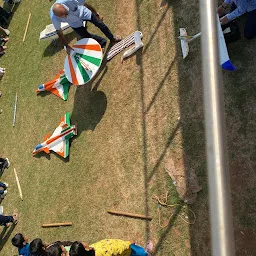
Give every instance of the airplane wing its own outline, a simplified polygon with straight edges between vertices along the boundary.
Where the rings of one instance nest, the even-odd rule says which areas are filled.
[[[55,152],[59,155],[63,157],[64,158],[66,158],[69,154],[69,140],[65,140],[61,142],[54,146],[50,148],[49,149]]]
[[[56,128],[51,137],[54,137],[61,134],[62,131],[68,127],[71,126],[70,119],[70,114],[68,111],[61,119],[59,126]]]
[[[231,71],[236,70],[236,69],[230,60],[228,53],[226,44],[223,33],[221,26],[221,24],[218,15],[217,16],[217,23],[219,47],[219,60],[221,65],[223,69]]]

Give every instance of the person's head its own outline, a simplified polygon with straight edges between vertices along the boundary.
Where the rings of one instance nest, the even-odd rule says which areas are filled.
[[[45,249],[46,247],[42,240],[39,238],[37,238],[33,240],[30,244],[30,250],[31,256],[35,255],[39,256],[37,255],[44,255],[45,253]]]
[[[12,241],[11,241],[14,246],[18,248],[23,248],[28,242],[28,238],[20,233],[17,233],[12,239]]]
[[[54,242],[54,243],[47,246],[45,252],[46,252],[46,256],[66,256],[66,250],[64,246],[63,247],[62,242],[58,241],[56,242]]]
[[[68,11],[65,7],[64,5],[57,3],[55,5],[54,3],[52,10],[55,16],[59,17],[64,18],[68,15]]]
[[[93,248],[89,248],[89,246],[84,243],[80,243],[82,242],[75,241],[71,246],[69,253],[69,256],[95,256],[95,250]]]

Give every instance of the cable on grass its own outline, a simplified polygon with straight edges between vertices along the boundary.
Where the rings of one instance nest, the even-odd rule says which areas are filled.
[[[167,204],[168,198],[168,196],[169,192],[166,192],[164,201],[163,201],[157,196],[153,194],[152,197],[153,200],[156,200],[160,207],[158,207],[158,214],[159,226],[162,228],[164,228],[168,226],[171,218],[173,215],[173,214],[171,215],[167,224],[166,225],[162,225],[161,222],[161,213],[160,209],[161,207],[170,208],[180,206],[185,209],[186,205],[178,204]],[[185,220],[187,219],[183,217],[182,214],[178,214],[179,217],[186,223],[190,225],[191,225],[195,224],[196,220],[196,215],[191,209],[187,209],[192,213],[193,217],[193,220],[191,221]]]

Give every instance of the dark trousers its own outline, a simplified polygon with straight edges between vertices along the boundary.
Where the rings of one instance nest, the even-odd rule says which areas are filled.
[[[0,172],[4,171],[5,168],[7,168],[8,164],[7,160],[3,158],[0,158]]]
[[[1,7],[0,8],[0,16],[2,16],[7,19],[9,18],[11,14],[9,13]]]
[[[73,29],[77,34],[83,38],[92,38],[96,40],[101,46],[101,47],[105,47],[106,45],[106,39],[103,38],[97,35],[96,35],[89,33],[85,27],[80,27],[78,28],[73,28]],[[90,22],[100,29],[105,35],[109,40],[112,40],[114,37],[110,30],[109,29],[104,23],[104,22],[98,19],[94,13],[92,13],[91,20],[87,20]]]
[[[256,36],[256,10],[254,10],[252,11],[247,13],[246,21],[244,29],[244,34],[245,38],[250,39],[251,39]],[[231,7],[230,13],[231,12],[237,8],[237,6],[233,3]]]
[[[13,216],[10,216],[0,215],[0,225],[5,226],[7,223],[14,222],[14,220]]]

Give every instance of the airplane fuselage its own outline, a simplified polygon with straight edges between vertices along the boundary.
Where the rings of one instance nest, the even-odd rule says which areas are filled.
[[[60,143],[63,141],[71,139],[73,136],[77,134],[77,129],[75,125],[73,125],[64,129],[60,134],[53,137],[51,137],[43,142],[43,143],[37,145],[32,153],[35,154],[36,154],[42,151],[46,151],[47,152],[51,148]],[[48,150],[46,150],[47,148]]]

